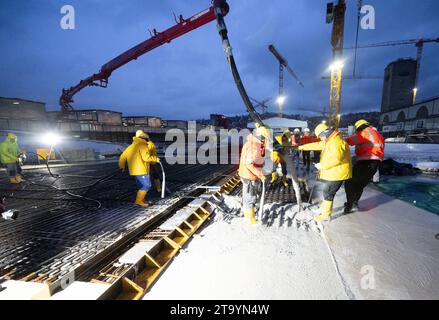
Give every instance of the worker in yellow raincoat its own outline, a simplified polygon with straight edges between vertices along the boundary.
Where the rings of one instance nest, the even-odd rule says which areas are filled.
[[[24,181],[22,175],[22,171],[19,159],[21,153],[25,153],[25,151],[19,151],[18,143],[18,139],[16,135],[12,133],[8,133],[6,140],[0,144],[0,162],[5,166],[10,178],[10,184],[18,184]]]
[[[155,155],[153,155],[149,143],[149,136],[141,130],[138,130],[135,137],[133,137],[133,142],[121,155],[119,161],[119,169],[125,170],[127,164],[128,164],[129,174],[135,178],[139,188],[136,197],[135,204],[144,207],[150,206],[150,203],[144,199],[151,188],[150,167],[150,163],[157,163],[161,160]]]
[[[321,152],[320,162],[315,165],[319,172],[320,179],[324,182],[323,195],[324,200],[321,205],[321,213],[313,219],[318,222],[329,219],[332,213],[333,201],[336,193],[345,181],[352,178],[352,166],[349,145],[343,139],[340,132],[334,129],[329,127],[325,124],[319,124],[315,130],[315,135],[321,139],[321,141],[300,146],[298,150],[305,151],[312,151],[316,150]]]

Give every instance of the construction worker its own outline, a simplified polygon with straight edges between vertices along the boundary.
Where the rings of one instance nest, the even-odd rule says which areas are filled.
[[[149,138],[147,134],[140,130],[139,130],[133,138],[133,142],[121,155],[119,161],[119,168],[124,171],[128,162],[129,175],[134,176],[139,187],[136,197],[135,204],[145,208],[151,204],[144,199],[151,187],[150,168],[150,163],[157,163],[161,160],[157,156],[152,154],[149,144]]]
[[[22,176],[22,171],[21,167],[19,163],[19,159],[20,153],[18,145],[18,139],[16,135],[12,133],[9,133],[5,141],[0,144],[0,159],[1,163],[5,166],[7,171],[10,178],[10,184],[19,184],[24,180]]]
[[[281,164],[282,172],[282,182],[285,187],[289,186],[288,185],[287,178],[287,167],[285,159],[287,158],[289,153],[291,149],[291,133],[289,130],[285,130],[282,135],[276,136],[273,142],[273,151],[271,154],[271,159],[274,163],[276,168]],[[270,183],[274,183],[277,179],[277,173],[275,169],[272,173],[272,178]]]
[[[262,169],[265,161],[265,140],[269,135],[269,131],[264,127],[260,126],[254,130],[253,133],[248,135],[246,142],[243,146],[240,159],[239,170],[239,174],[243,186],[242,189],[242,202],[244,214],[244,217],[249,220],[251,224],[256,224],[256,219],[255,217],[256,209],[262,190],[262,184],[265,180],[265,176]]]
[[[336,193],[340,188],[344,182],[352,177],[352,168],[349,145],[343,140],[340,132],[322,123],[315,128],[315,134],[322,141],[300,146],[299,150],[303,151],[322,150],[320,162],[315,165],[319,172],[319,178],[324,182],[323,193],[323,201],[320,210],[320,214],[313,219],[318,222],[329,219],[332,213],[333,201]]]
[[[295,128],[293,132],[293,134],[291,138],[292,146],[299,146],[300,144],[300,130],[299,128]]]
[[[311,143],[316,142],[316,139],[313,138],[310,133],[310,129],[309,128],[305,128],[304,131],[304,133],[300,140],[300,145],[305,145]],[[311,151],[302,151],[303,164],[306,169],[307,173],[311,172],[310,171],[310,167],[311,161],[310,155]]]
[[[355,147],[356,161],[354,166],[352,179],[348,180],[345,185],[347,202],[345,204],[345,213],[350,213],[358,210],[358,202],[362,195],[364,189],[372,179],[378,170],[380,165],[384,158],[384,150],[385,144],[383,136],[367,121],[363,119],[355,122],[356,134],[353,136],[346,139],[346,142],[350,145]]]

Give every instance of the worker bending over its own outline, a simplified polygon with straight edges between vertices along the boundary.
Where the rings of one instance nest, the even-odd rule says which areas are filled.
[[[325,124],[319,124],[315,129],[315,135],[322,141],[300,146],[298,150],[305,151],[321,150],[320,162],[315,165],[319,172],[319,178],[324,182],[323,195],[323,199],[320,210],[320,214],[313,219],[318,222],[329,219],[332,213],[333,201],[335,195],[345,181],[352,177],[352,168],[349,145],[343,140],[339,131],[329,127]]]
[[[243,146],[240,159],[239,170],[239,174],[242,184],[242,202],[244,214],[244,217],[249,220],[251,224],[256,224],[256,220],[255,216],[256,208],[260,198],[262,190],[262,184],[265,180],[265,176],[262,169],[264,165],[266,149],[265,148],[265,141],[269,134],[267,129],[263,127],[259,127],[253,131],[253,133],[248,135],[245,143]]]
[[[283,181],[284,188],[288,186],[287,177],[291,178],[292,184],[295,194],[297,203],[299,207],[299,211],[303,210],[302,209],[302,202],[299,183],[296,166],[291,156],[291,149],[294,152],[299,152],[293,148],[292,143],[289,142],[290,138],[290,134],[289,130],[285,130],[282,136],[277,136],[272,143],[267,143],[267,148],[268,152],[271,152],[270,157],[275,165],[275,170],[280,163],[282,167]],[[274,171],[272,174],[272,180],[273,182],[273,177],[276,178],[276,172]]]
[[[271,154],[271,159],[275,165],[275,169],[272,173],[272,178],[270,183],[274,183],[277,179],[277,174],[276,170],[279,164],[281,165],[282,173],[282,182],[285,187],[289,186],[288,185],[287,178],[287,170],[286,159],[290,153],[292,144],[291,143],[291,134],[289,130],[285,130],[282,135],[276,136],[273,142],[273,151]]]
[[[5,141],[0,144],[0,160],[3,165],[5,165],[7,171],[10,178],[10,184],[19,184],[24,180],[22,176],[22,170],[19,161],[20,153],[18,145],[18,139],[15,134],[9,133]]]
[[[372,179],[379,168],[381,162],[384,158],[384,149],[385,145],[383,136],[378,131],[372,127],[368,121],[364,120],[360,120],[355,123],[356,135],[353,136],[346,139],[348,144],[355,147],[356,161],[353,167],[352,179],[348,180],[345,185],[347,202],[345,204],[345,213],[350,213],[358,210],[358,202],[362,195],[364,189]]]
[[[129,175],[134,176],[139,187],[136,197],[135,204],[144,207],[150,206],[150,203],[144,199],[151,187],[150,168],[150,163],[157,163],[161,160],[154,154],[150,147],[148,135],[141,130],[138,130],[135,137],[133,137],[133,142],[121,155],[119,161],[119,168],[124,171],[128,162]]]

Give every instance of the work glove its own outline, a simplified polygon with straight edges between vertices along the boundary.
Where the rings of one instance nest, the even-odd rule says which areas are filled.
[[[315,168],[320,171],[323,167],[321,163],[318,163],[314,164]]]
[[[260,179],[262,183],[265,183],[266,179],[265,175],[264,177],[263,175]]]
[[[157,157],[156,163],[160,163],[161,162],[160,158]]]

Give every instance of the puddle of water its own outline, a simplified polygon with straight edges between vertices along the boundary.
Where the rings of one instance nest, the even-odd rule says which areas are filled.
[[[439,178],[429,177],[419,175],[417,176],[381,176],[380,183],[376,184],[373,184],[373,186],[384,193],[428,211],[439,215]]]

